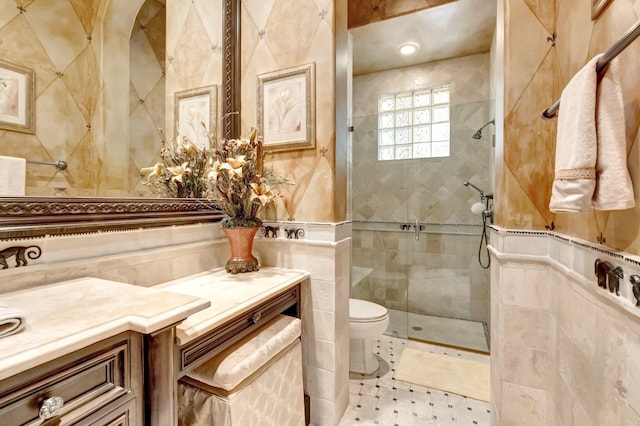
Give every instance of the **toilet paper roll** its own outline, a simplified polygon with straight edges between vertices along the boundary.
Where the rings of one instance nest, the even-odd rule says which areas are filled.
[[[471,209],[472,213],[477,214],[482,214],[485,209],[485,207],[484,203],[480,202],[475,202],[471,207]]]

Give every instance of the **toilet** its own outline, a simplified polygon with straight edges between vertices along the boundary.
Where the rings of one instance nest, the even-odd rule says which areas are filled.
[[[387,328],[389,324],[389,318],[386,307],[365,300],[349,298],[349,305],[350,359],[350,371],[355,373],[370,374],[374,372],[378,369],[378,360],[374,353],[374,345],[378,336],[380,336]]]

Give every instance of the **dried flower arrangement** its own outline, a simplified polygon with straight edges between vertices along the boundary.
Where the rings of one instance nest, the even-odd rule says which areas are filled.
[[[141,169],[144,184],[157,196],[176,198],[200,198],[205,197],[217,201],[226,216],[221,223],[221,228],[248,228],[261,226],[262,222],[257,216],[263,208],[281,195],[272,188],[284,184],[291,184],[291,182],[275,173],[272,168],[265,168],[262,141],[258,138],[256,129],[252,129],[249,138],[217,140],[216,136],[209,133],[209,149],[202,149],[180,134],[174,139],[166,138],[164,132],[160,131],[163,145],[161,151],[162,162],[157,163],[153,166]]]
[[[143,185],[147,186],[155,196],[169,198],[202,198],[207,196],[207,187],[206,174],[209,168],[208,153],[206,149],[201,149],[191,141],[179,133],[175,139],[168,139],[163,130],[158,129],[162,139],[160,154],[162,161],[157,163],[153,166],[140,169],[143,180]]]
[[[214,197],[220,200],[222,209],[226,216],[221,223],[221,228],[254,227],[259,227],[262,222],[256,215],[265,207],[281,195],[272,188],[277,185],[290,182],[277,175],[270,169],[264,167],[264,157],[261,140],[257,136],[255,127],[248,138],[222,140],[218,143],[213,142],[215,160],[208,175],[209,187],[214,188]]]

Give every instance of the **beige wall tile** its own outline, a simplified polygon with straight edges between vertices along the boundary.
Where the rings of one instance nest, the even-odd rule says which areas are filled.
[[[548,415],[546,403],[547,397],[546,392],[541,390],[515,384],[503,382],[502,391],[503,402],[508,398],[509,404],[504,404],[501,413],[501,425],[508,426],[537,426],[547,424]]]
[[[546,390],[553,377],[553,360],[554,358],[550,352],[528,348],[524,348],[520,346],[504,345],[504,350],[500,368],[504,369],[503,374],[501,376],[502,380],[516,384],[520,384],[543,390]]]
[[[504,343],[518,347],[523,347],[532,348],[544,351],[552,350],[550,338],[552,336],[551,332],[551,328],[554,324],[552,320],[550,312],[541,311],[507,305],[503,307],[502,330]]]

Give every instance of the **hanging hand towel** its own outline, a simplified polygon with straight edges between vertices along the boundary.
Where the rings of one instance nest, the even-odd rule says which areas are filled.
[[[8,336],[17,333],[23,329],[25,324],[25,319],[23,313],[9,308],[5,306],[0,306],[0,338]]]
[[[0,156],[0,196],[25,196],[26,167],[26,160],[22,158],[9,157],[5,156]]]
[[[595,114],[597,81],[596,64],[599,56],[595,56],[587,65],[577,72],[562,92],[558,121],[556,143],[555,173],[550,204],[550,210],[554,212],[582,212],[590,210],[592,200],[596,185],[596,169],[597,147]]]
[[[633,189],[627,166],[626,143],[624,117],[624,105],[619,79],[618,63],[616,57],[610,62],[599,85],[596,68],[598,59],[603,55],[597,55],[574,76],[562,93],[557,132],[555,176],[549,210],[556,212],[584,212],[591,208],[599,210],[619,210],[631,208],[635,205]]]
[[[593,208],[599,210],[622,210],[634,207],[635,203],[633,188],[627,165],[624,106],[622,92],[619,82],[619,69],[618,62],[615,57],[610,63],[597,89],[596,119],[597,141],[596,186],[592,204]]]

